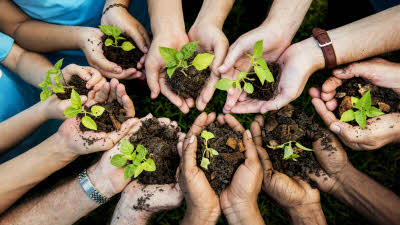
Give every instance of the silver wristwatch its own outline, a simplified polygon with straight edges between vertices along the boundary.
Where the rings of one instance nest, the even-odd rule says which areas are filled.
[[[96,202],[100,204],[102,204],[106,203],[109,199],[101,195],[95,188],[89,179],[87,175],[87,171],[85,168],[78,176],[79,181],[81,186],[89,198]]]

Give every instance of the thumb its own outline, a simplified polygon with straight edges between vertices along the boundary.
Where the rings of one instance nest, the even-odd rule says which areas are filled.
[[[144,53],[147,53],[148,50],[145,38],[142,35],[137,29],[136,25],[135,27],[134,25],[133,29],[130,25],[129,28],[128,27],[127,32],[128,36],[132,38],[136,44],[139,49]]]
[[[225,58],[228,50],[229,45],[227,40],[226,37],[222,37],[225,38],[217,43],[216,43],[214,52],[215,54],[215,58],[213,62],[211,67],[214,74],[218,75],[220,74],[218,69],[224,61]]]
[[[370,79],[372,75],[371,72],[371,67],[370,63],[366,62],[362,62],[360,63],[353,63],[346,67],[341,69],[337,69],[333,71],[333,75],[338,78],[341,79],[349,79],[355,77],[361,77],[366,79]]]
[[[197,167],[196,158],[197,143],[197,139],[195,135],[192,135],[189,140],[189,142],[188,146],[184,149],[183,156],[183,171],[191,171],[191,169]]]
[[[229,50],[227,55],[222,66],[219,67],[218,70],[221,73],[227,73],[234,65],[239,58],[243,55],[246,50],[240,40],[238,40],[238,42],[233,44]]]
[[[160,92],[159,77],[159,71],[160,69],[157,63],[151,62],[147,60],[146,61],[146,66],[145,64],[146,70],[146,75],[147,81],[149,88],[151,91],[151,98],[154,99],[158,96]]]
[[[112,62],[106,59],[101,49],[102,48],[95,49],[89,53],[85,53],[88,59],[89,64],[93,67],[102,69],[103,70],[108,72],[115,73],[117,74],[122,73],[122,68],[115,63]]]
[[[329,128],[333,132],[339,136],[343,138],[349,142],[362,143],[362,142],[365,138],[365,132],[361,127],[357,126],[355,127],[349,124],[342,122],[338,121],[331,124]]]

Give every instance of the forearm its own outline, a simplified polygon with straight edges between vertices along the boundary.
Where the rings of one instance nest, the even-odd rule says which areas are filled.
[[[254,225],[261,225],[265,224],[258,207],[257,203],[256,203],[251,206],[240,207],[242,208],[240,209],[236,209],[233,207],[228,209],[224,209],[223,212],[227,219],[229,224],[234,225],[247,225],[245,224]]]
[[[365,217],[372,221],[374,221],[378,224],[397,224],[400,219],[400,198],[388,189],[377,183],[373,180],[350,165],[344,169],[341,176],[344,179],[339,179],[339,185],[333,192],[334,195],[346,204],[352,207]]]
[[[126,203],[121,203],[121,200],[117,205],[112,217],[111,224],[112,225],[146,225],[151,216],[151,213],[144,210],[134,210],[130,207],[121,207]],[[125,213],[124,210],[129,210],[129,213]],[[132,205],[132,203],[128,203],[128,205]]]
[[[291,218],[291,223],[295,225],[309,225],[313,224],[322,225],[326,225],[327,223],[320,204],[314,204],[312,205],[307,205],[299,207],[295,207],[288,210],[288,212]]]
[[[25,193],[30,189],[50,175],[54,172],[62,168],[75,159],[76,155],[69,154],[65,151],[67,147],[60,136],[56,133],[45,141],[21,155],[0,165],[0,178],[3,184],[0,187],[0,213],[6,209]]]
[[[154,37],[162,33],[166,33],[177,34],[185,32],[185,28],[184,21],[183,17],[182,4],[181,0],[162,0],[164,1],[156,0],[148,0],[149,15],[151,22],[151,27]]]
[[[89,198],[83,190],[77,178],[74,179],[63,185],[58,187],[49,193],[42,197],[39,197],[28,202],[25,202],[11,210],[0,219],[0,224],[39,224],[44,225],[48,224],[51,225],[55,224],[60,225],[68,225],[72,224],[82,217],[86,215],[93,210],[97,208],[100,204],[97,203]]]
[[[221,29],[222,29],[224,23],[234,3],[234,0],[221,0],[217,1],[213,0],[205,0],[199,13],[194,24],[195,25],[201,23],[214,24]]]

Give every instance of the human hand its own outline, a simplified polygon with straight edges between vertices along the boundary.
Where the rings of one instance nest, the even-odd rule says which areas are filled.
[[[100,90],[103,85],[107,82],[105,78],[100,74],[100,72],[95,69],[91,67],[85,66],[81,66],[74,64],[70,64],[61,70],[64,79],[61,79],[62,84],[64,85],[70,81],[73,75],[77,75],[86,82],[86,88],[88,89],[92,89],[96,92]],[[64,81],[65,78],[65,83]]]
[[[213,62],[211,65],[211,73],[209,78],[207,82],[200,92],[200,94],[196,100],[197,109],[201,111],[204,110],[207,104],[211,99],[215,91],[215,85],[220,78],[220,73],[218,72],[218,68],[223,62],[227,53],[228,48],[229,44],[228,40],[222,30],[215,25],[216,24],[211,24],[199,22],[194,24],[189,31],[188,35],[190,42],[199,41],[199,47],[206,52],[215,55]]]

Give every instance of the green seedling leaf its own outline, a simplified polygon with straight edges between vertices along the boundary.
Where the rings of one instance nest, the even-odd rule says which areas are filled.
[[[359,99],[355,97],[351,97],[351,100],[353,107],[358,103],[360,99]]]
[[[50,86],[52,84],[50,74],[47,72],[45,80],[38,85],[43,88],[46,87]]]
[[[54,86],[53,87],[53,92],[56,93],[65,93],[65,91],[62,84],[58,81],[56,81],[56,85]]]
[[[106,38],[105,45],[106,46],[110,46],[114,44],[112,43],[114,43],[112,39],[108,38],[107,40]]]
[[[137,166],[135,171],[134,174],[134,178],[136,178],[141,174],[143,170],[143,166],[142,165],[144,164]]]
[[[120,151],[125,155],[131,155],[134,149],[134,147],[128,140],[124,139],[121,142]]]
[[[56,70],[56,74],[55,72],[56,75],[61,68],[63,63],[63,58],[59,60],[58,60],[54,66],[54,69]]]
[[[290,159],[288,158],[293,155],[294,152],[292,147],[290,146],[285,146],[284,149],[284,157],[285,161],[286,159]]]
[[[240,72],[238,75],[238,80],[242,80],[247,77],[247,73],[245,72]]]
[[[125,38],[123,37],[117,37],[114,39],[121,40],[125,40]]]
[[[136,166],[132,164],[127,165],[124,169],[124,178],[125,180],[131,177],[135,174],[136,168]]]
[[[267,82],[274,82],[274,78],[272,74],[267,67],[267,70],[260,66],[254,66],[254,69],[262,85],[264,85],[265,80],[267,80]]]
[[[68,118],[72,118],[74,117],[80,112],[79,109],[75,109],[74,107],[71,106],[67,107],[64,111],[64,115]]]
[[[173,60],[169,61],[166,65],[165,67],[168,68],[176,67],[178,63],[174,58]]]
[[[164,60],[167,63],[173,60],[177,61],[176,60],[176,54],[179,52],[175,49],[164,47],[159,47],[159,51],[161,56]]]
[[[168,68],[167,70],[167,74],[169,77],[170,79],[174,73],[174,71],[175,71],[177,67],[176,66],[174,67]]]
[[[93,119],[88,116],[84,116],[82,119],[82,124],[87,128],[93,130],[97,130],[97,125]]]
[[[147,149],[142,145],[138,145],[136,149],[136,150],[138,153],[136,158],[140,158],[138,159],[143,160],[145,157],[147,153]]]
[[[231,88],[233,84],[233,81],[227,78],[223,78],[219,80],[215,86],[216,89],[217,87],[217,89],[225,91]],[[235,87],[236,89],[236,86]]]
[[[268,148],[275,149],[281,149],[285,147],[285,144],[280,144],[282,145],[274,146],[267,145]]]
[[[53,68],[51,69],[50,69],[47,73],[51,75],[52,74],[57,74],[59,70],[58,70],[54,68]]]
[[[297,142],[294,144],[299,148],[306,151],[313,151],[313,150],[304,146]]]
[[[366,123],[366,113],[364,109],[363,109],[356,111],[354,114],[355,119],[358,124],[359,124],[362,129],[365,129]]]
[[[212,62],[214,58],[214,55],[207,53],[201,53],[203,54],[198,54],[193,61],[192,64],[196,69],[200,71],[205,69],[209,67]]]
[[[236,85],[236,88],[240,89],[239,90],[239,91],[243,91],[242,90],[241,84],[239,80],[237,80],[235,81]]]
[[[178,52],[176,55],[176,57],[179,61],[183,59],[184,56],[183,55],[181,52]]]
[[[369,110],[371,106],[371,96],[370,91],[367,91],[355,105],[354,107],[358,109],[360,109],[364,108],[365,110]]]
[[[212,148],[208,148],[208,149],[210,152],[210,153],[212,156],[219,155],[219,154],[216,150]]]
[[[191,42],[183,46],[181,50],[179,51],[183,54],[183,58],[186,59],[190,58],[194,53],[198,45],[199,41],[194,41],[196,42]]]
[[[253,85],[250,83],[245,83],[244,85],[244,89],[246,93],[251,94],[253,93],[254,89]]]
[[[121,47],[124,51],[130,51],[136,48],[134,46],[131,42],[127,41],[126,41],[124,42],[123,43]]]
[[[105,108],[100,106],[94,105],[96,106],[92,106],[91,109],[92,114],[97,117],[101,115],[102,115],[105,110]]]
[[[201,134],[201,137],[205,139],[207,142],[210,138],[211,139],[215,137],[214,134],[205,130],[203,130]]]
[[[301,157],[297,154],[293,154],[290,158],[295,161],[297,161],[297,158]]]
[[[115,39],[117,37],[121,34],[121,30],[117,27],[114,25],[112,26],[111,27],[111,31],[112,35]]]
[[[150,158],[146,160],[142,165],[142,166],[145,171],[150,171],[148,172],[154,171],[156,170],[156,166],[154,161],[152,161],[154,160]]]
[[[253,56],[254,58],[258,58],[262,57],[263,51],[263,40],[261,40],[257,41],[254,45],[253,52]]]
[[[340,121],[344,122],[348,122],[354,120],[355,118],[355,114],[353,110],[351,109],[346,111],[342,114],[342,115],[340,119]]]
[[[80,109],[82,105],[80,95],[73,89],[72,88],[71,97],[71,103],[72,107],[77,108],[75,109]]]
[[[113,35],[112,27],[108,25],[100,25],[99,27],[104,34],[111,36]]]
[[[46,100],[51,96],[52,92],[46,88],[43,88],[41,94],[40,92],[40,96],[41,102],[42,102]]]
[[[143,159],[138,158],[140,157],[135,157],[135,159],[131,162],[136,166],[142,165],[141,164]]]
[[[117,167],[121,167],[125,166],[127,162],[127,158],[123,155],[121,154],[117,154],[113,156],[110,163],[114,166]]]
[[[204,168],[204,169],[208,169],[208,166],[210,163],[209,159],[208,159],[204,157],[203,157],[201,161],[201,162],[200,166]]]
[[[366,111],[367,116],[373,118],[371,117],[376,117],[384,114],[381,110],[377,108],[372,106],[368,111]]]
[[[268,66],[266,62],[263,58],[259,58],[256,60],[256,64],[262,67],[263,69],[268,70],[269,70]]]

